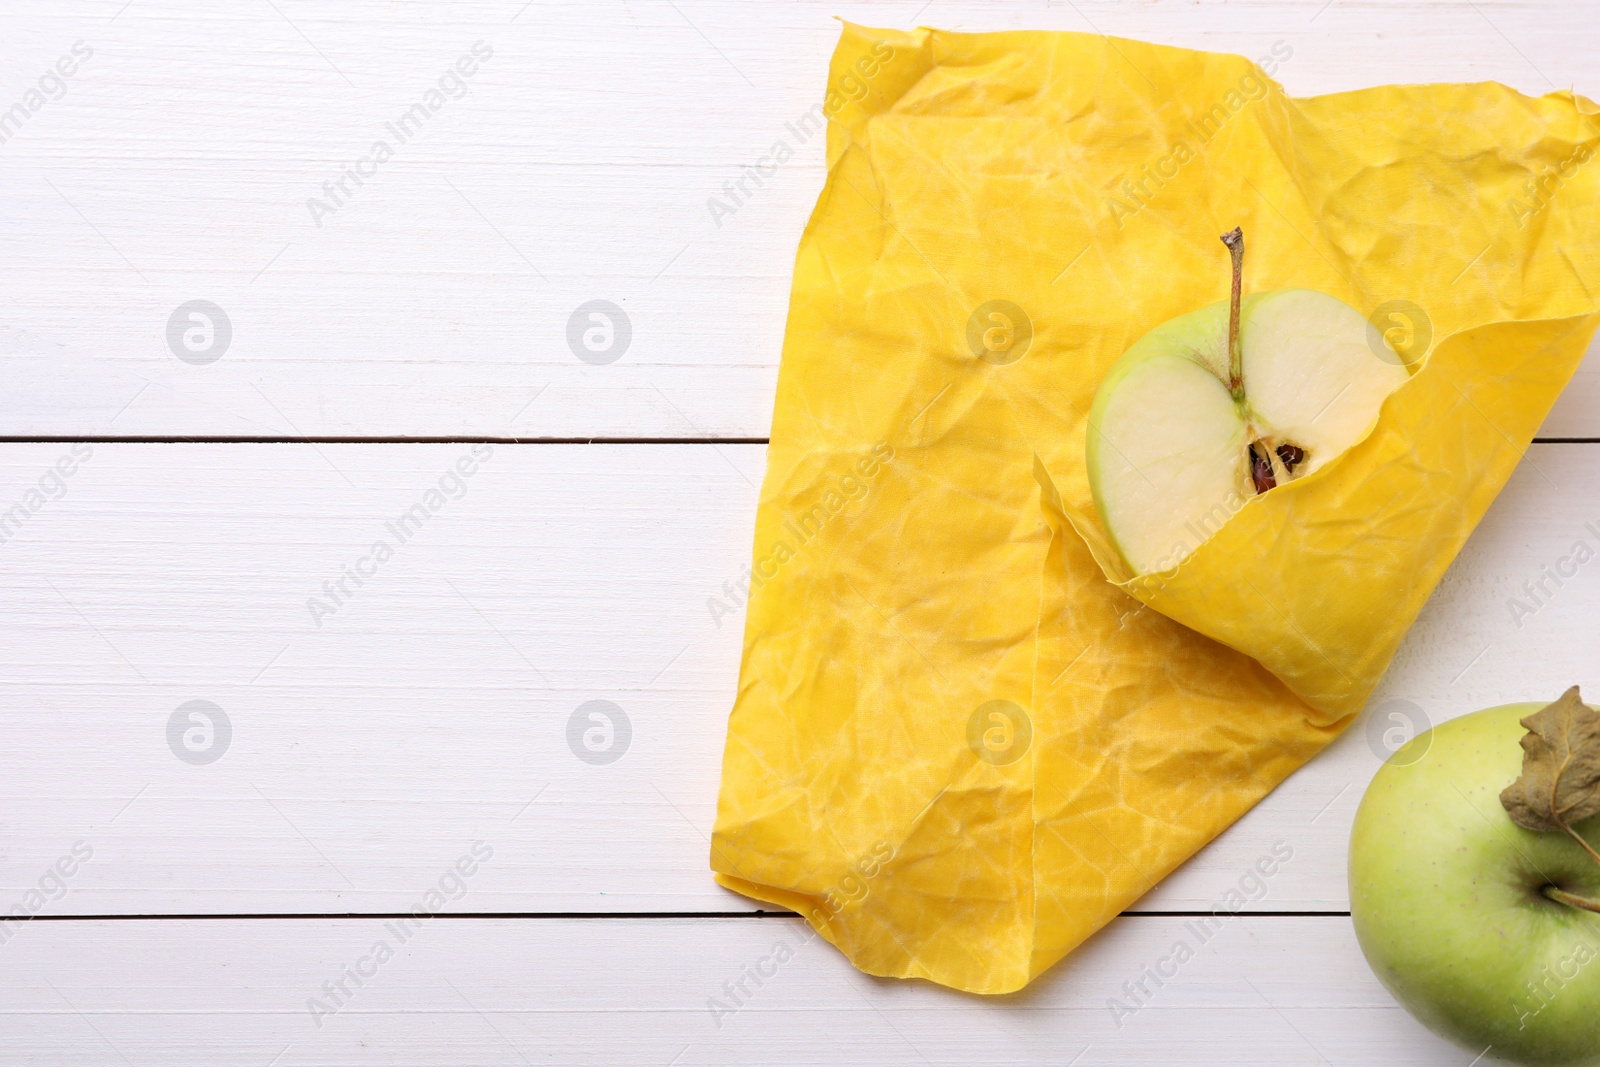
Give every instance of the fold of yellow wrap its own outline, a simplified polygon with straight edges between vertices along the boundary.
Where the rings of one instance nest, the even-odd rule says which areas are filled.
[[[1595,107],[1567,92],[1534,99],[1494,84],[1388,87],[1305,100],[1289,99],[1249,60],[1079,34],[895,32],[845,27],[819,113],[828,115],[828,178],[799,250],[755,545],[739,693],[730,720],[711,862],[721,884],[799,911],[861,969],[995,994],[1024,986],[1194,853],[1336,735],[1361,706],[1422,603],[1518,460],[1595,331],[1600,267]],[[1174,574],[1127,581],[1104,546],[1084,473],[1085,416],[1103,372],[1153,325],[1227,296],[1227,260],[1217,236],[1238,224],[1248,236],[1247,289],[1314,288],[1338,296],[1415,346],[1422,369],[1388,401],[1368,438],[1325,470],[1248,503]]]
[[[1145,605],[1255,658],[1312,707],[1308,715],[1320,724],[1341,721],[1361,710],[1429,594],[1506,479],[1582,355],[1597,323],[1595,315],[1559,319],[1493,323],[1456,334],[1439,344],[1420,371],[1389,399],[1368,437],[1330,466],[1248,502],[1174,571],[1132,577],[1099,525],[1092,507],[1071,517],[1107,576]]]

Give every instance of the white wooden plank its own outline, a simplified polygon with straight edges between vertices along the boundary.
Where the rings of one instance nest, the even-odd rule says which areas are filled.
[[[459,445],[101,445],[0,551],[0,890],[16,900],[72,841],[91,841],[96,856],[50,914],[392,911],[475,836],[495,840],[500,858],[473,887],[473,911],[615,912],[753,909],[754,904],[712,885],[706,864],[725,719],[734,694],[742,617],[713,621],[705,601],[742,573],[762,463],[760,446],[498,446],[453,499],[318,628],[307,606],[471,448]],[[1375,702],[1409,701],[1432,722],[1493,703],[1553,695],[1574,681],[1595,688],[1597,562],[1586,565],[1531,616],[1515,619],[1507,602],[1582,539],[1600,549],[1596,445],[1536,445],[1419,620]],[[1278,839],[1296,850],[1256,909],[1343,909],[1347,825],[1378,757],[1360,724],[1142,902],[1140,908],[1207,909]],[[211,700],[226,712],[234,733],[224,756],[208,766],[183,763],[168,746],[168,718],[188,700]],[[569,717],[592,699],[615,701],[633,725],[626,755],[607,766],[581,762],[565,741]],[[70,446],[31,444],[0,448],[0,515],[38,482]]]
[[[1348,919],[1340,917],[1240,917],[1200,944],[1182,917],[1122,918],[1020,995],[980,999],[925,984],[868,979],[793,919],[653,920],[426,920],[404,944],[378,920],[75,921],[28,924],[5,948],[7,966],[0,970],[0,1058],[11,1065],[157,1063],[177,1067],[482,1064],[773,1065],[1118,1064],[1267,1065],[1380,1063],[1402,1067],[1461,1067],[1473,1057],[1426,1032],[1388,997],[1359,954]],[[1197,954],[1158,990],[1141,974],[1185,939]],[[1141,978],[1153,995],[1132,1015],[1114,1016],[1107,1002]],[[322,987],[358,965],[369,974],[338,1005]],[[710,1001],[736,1006],[725,984],[743,981],[746,994],[731,1014],[715,1014]],[[381,940],[395,953],[381,964],[373,952]],[[313,1017],[312,997],[339,1010]],[[745,976],[759,966],[769,973],[758,986]]]
[[[293,910],[366,910],[396,901],[420,850],[432,868],[472,837],[504,829],[516,838],[483,888],[484,907],[530,910],[672,910],[736,900],[710,885],[705,860],[723,727],[737,668],[739,627],[714,625],[704,601],[740,572],[760,469],[759,447],[498,447],[454,499],[319,628],[306,603],[359,558],[471,448],[467,446],[154,446],[97,446],[63,498],[45,507],[3,551],[7,722],[87,732],[74,758],[30,744],[8,756],[1,840],[49,842],[89,832],[110,882],[85,877],[70,900],[89,911],[118,910],[132,875],[139,910]],[[167,717],[188,699],[214,700],[232,720],[233,740],[224,758],[204,768],[184,764],[167,748]],[[615,700],[634,724],[627,758],[608,767],[581,763],[565,741],[568,716],[589,699]],[[12,499],[67,447],[10,447],[4,453]],[[32,869],[32,848],[7,849],[7,882]]]
[[[795,244],[822,181],[820,138],[791,145],[796,157],[719,227],[705,204],[818,100],[839,16],[870,24],[1095,31],[1256,56],[1281,39],[1295,52],[1278,73],[1290,92],[1305,95],[1398,81],[1497,79],[1532,93],[1586,83],[1600,36],[1600,12],[1562,1],[1388,4],[1367,0],[1284,0],[1202,5],[1180,0],[1021,5],[995,0],[871,3],[610,0],[604,3],[301,1],[219,7],[194,0],[15,0],[0,15],[0,103],[20,99],[80,39],[93,51],[65,88],[1,146],[8,166],[0,170],[0,433],[33,435],[764,436],[767,432]],[[306,205],[479,39],[494,51],[454,99],[320,227]],[[227,354],[207,367],[180,362],[166,347],[165,324],[175,308],[197,298],[221,305],[234,328]],[[579,362],[564,338],[574,308],[596,298],[624,307],[634,331],[626,354],[606,367]],[[1600,362],[1593,358],[1544,431],[1551,436],[1600,436]]]

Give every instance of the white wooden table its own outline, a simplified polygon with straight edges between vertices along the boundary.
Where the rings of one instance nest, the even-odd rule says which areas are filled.
[[[1592,356],[1418,623],[1364,720],[1110,928],[1019,996],[988,1000],[860,975],[798,923],[714,886],[706,868],[724,724],[734,691],[742,616],[714,620],[706,605],[747,561],[794,248],[823,176],[818,138],[719,226],[705,203],[817,100],[840,16],[872,25],[1087,30],[1257,56],[1281,40],[1294,50],[1278,77],[1297,96],[1397,81],[1496,79],[1533,94],[1571,86],[1595,95],[1600,13],[1585,0],[1069,0],[1061,3],[690,0],[5,0],[0,18],[0,908],[37,918],[0,929],[0,1064],[279,1066],[326,1064],[1467,1064],[1472,1057],[1432,1037],[1391,1002],[1361,960],[1346,913],[1344,843],[1391,711],[1433,720],[1600,680],[1599,568],[1584,569],[1531,617],[1514,619],[1507,601],[1600,518],[1600,357]],[[1133,1017],[1115,1021],[1107,1005],[1278,841],[1294,851],[1269,888]],[[625,308],[632,335],[614,362],[579,360],[566,337],[575,308],[597,298]],[[568,746],[568,718],[591,699],[620,707],[632,730],[614,762],[586,763]],[[716,1018],[706,1004],[782,941],[796,953],[734,1016]],[[442,505],[390,558],[369,546],[433,489]],[[195,299],[221,307],[232,333],[183,335]],[[436,890],[448,898],[440,917],[396,933],[396,920]],[[403,143],[384,132],[433,88],[441,95]]]

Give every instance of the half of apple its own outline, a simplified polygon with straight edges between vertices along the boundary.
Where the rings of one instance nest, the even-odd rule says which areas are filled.
[[[1241,297],[1243,236],[1237,228],[1223,238],[1233,255],[1233,297],[1156,326],[1123,354],[1102,380],[1088,418],[1087,463],[1089,484],[1100,518],[1128,567],[1137,575],[1167,570],[1181,562],[1252,497],[1317,470],[1361,440],[1373,425],[1383,400],[1410,377],[1406,364],[1355,309],[1329,294],[1298,288]]]

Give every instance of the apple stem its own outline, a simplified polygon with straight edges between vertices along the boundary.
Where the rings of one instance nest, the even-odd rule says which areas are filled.
[[[1560,817],[1559,813],[1552,811],[1558,826],[1578,843],[1596,862],[1600,864],[1600,854],[1592,847]]]
[[[1570,893],[1551,885],[1543,888],[1542,892],[1547,898],[1572,907],[1600,913],[1600,902]],[[1552,811],[1553,818],[1558,826],[1584,849],[1596,862],[1600,864],[1600,854],[1560,816],[1559,812]]]
[[[1584,910],[1600,913],[1600,901],[1576,895],[1560,889],[1554,886],[1545,886],[1542,891],[1543,895],[1552,900],[1565,905]]]
[[[1244,396],[1242,376],[1242,352],[1239,341],[1239,326],[1242,289],[1242,265],[1244,250],[1242,228],[1237,227],[1220,238],[1230,251],[1232,264],[1232,280],[1228,334],[1230,390],[1235,400],[1242,400]]]

